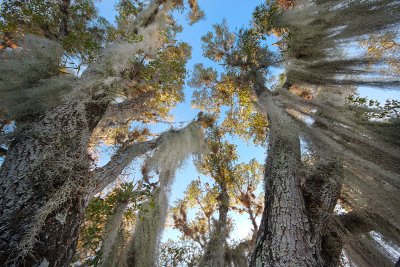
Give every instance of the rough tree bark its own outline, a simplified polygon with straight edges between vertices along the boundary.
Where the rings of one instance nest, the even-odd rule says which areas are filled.
[[[87,147],[91,132],[97,124],[107,107],[108,102],[102,100],[102,96],[96,96],[85,103],[73,102],[60,106],[40,117],[21,132],[12,142],[0,172],[0,215],[0,261],[4,266],[24,264],[28,266],[36,266],[40,264],[49,264],[49,266],[67,266],[73,255],[79,227],[87,200],[86,185],[91,183],[90,169],[91,161],[87,152]],[[24,249],[29,250],[28,255],[24,255]],[[53,205],[45,205],[51,201]]]
[[[265,87],[259,74],[255,74],[253,80],[257,82],[255,92],[258,96],[257,107],[269,120],[269,144],[265,175],[265,206],[256,244],[250,266],[334,266],[338,259],[339,255],[329,255],[329,248],[335,240],[329,240],[327,233],[327,228],[333,217],[333,211],[341,190],[343,173],[341,161],[336,159],[318,162],[314,173],[306,177],[301,169],[301,156],[299,130],[292,118],[285,112],[285,108],[280,104],[279,96],[273,96]]]
[[[340,176],[342,165],[333,163],[334,167],[320,166],[325,171],[334,170],[329,173],[324,173],[324,177],[305,177],[301,169],[301,157],[299,128],[293,119],[289,116],[279,98],[281,93],[286,91],[291,86],[285,83],[281,89],[273,93],[266,88],[264,72],[260,70],[264,67],[262,63],[258,65],[233,59],[229,63],[234,66],[239,67],[247,66],[248,71],[243,78],[254,84],[254,93],[257,97],[256,107],[269,121],[269,140],[268,155],[265,168],[265,200],[264,211],[253,254],[250,262],[250,266],[288,267],[293,266],[299,267],[304,266],[325,266],[327,257],[325,253],[327,248],[326,236],[327,226],[331,219],[334,207],[337,201],[342,183]],[[301,184],[308,178],[310,184],[315,184],[315,192],[307,192]]]
[[[272,100],[272,96],[268,93],[266,92],[258,98],[261,106],[261,110],[268,116],[270,128],[269,129],[269,141],[268,156],[266,164],[265,177],[265,205],[264,212],[251,264],[251,266],[269,266],[273,267],[308,266],[322,266],[321,256],[316,250],[312,243],[310,222],[307,214],[306,205],[301,185],[301,176],[300,167],[301,161],[300,142],[298,133],[290,117],[280,110]]]
[[[103,167],[91,170],[92,160],[88,154],[87,149],[91,133],[106,111],[109,103],[106,96],[100,95],[89,99],[85,102],[80,100],[59,106],[39,118],[17,136],[11,144],[4,162],[0,171],[0,234],[0,262],[5,266],[23,264],[30,266],[37,266],[41,264],[49,264],[49,266],[68,266],[74,253],[80,224],[83,218],[84,210],[91,197],[102,190],[119,175],[128,164],[135,158],[154,148],[157,144],[158,138],[154,140],[121,147],[112,158],[110,162]]]

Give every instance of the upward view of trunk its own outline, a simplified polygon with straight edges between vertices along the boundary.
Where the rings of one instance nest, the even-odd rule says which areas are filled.
[[[310,223],[306,211],[306,207],[301,186],[300,166],[301,162],[300,142],[298,133],[292,126],[291,119],[277,108],[269,95],[259,100],[265,108],[268,113],[269,123],[270,121],[268,155],[265,173],[265,207],[254,254],[253,255],[251,266],[287,267],[302,266],[322,266],[320,256],[311,242],[311,234]]]
[[[339,196],[343,180],[343,170],[341,161],[334,159],[330,161],[317,162],[316,170],[307,177],[302,177],[301,164],[301,155],[299,133],[292,119],[273,101],[272,96],[263,94],[259,99],[260,109],[263,113],[268,114],[269,122],[269,143],[265,174],[265,207],[253,257],[250,266],[269,266],[273,267],[284,266],[337,266],[341,249],[332,251],[332,247],[337,244],[337,240],[326,233],[333,216],[333,210]],[[305,181],[303,186],[301,180]]]
[[[0,262],[5,266],[19,265],[32,266],[68,266],[73,255],[79,228],[88,197],[89,186],[93,180],[90,174],[91,161],[87,153],[87,147],[91,133],[109,104],[102,100],[100,96],[84,103],[77,101],[62,105],[50,111],[25,128],[13,141],[0,171]]]
[[[221,192],[219,196],[220,203],[219,212],[219,216],[218,220],[215,224],[212,235],[209,242],[206,247],[205,252],[200,262],[199,267],[205,267],[224,266],[225,258],[225,247],[227,231],[227,223],[229,207],[229,196],[227,192],[227,188],[226,181],[223,180],[219,182]]]

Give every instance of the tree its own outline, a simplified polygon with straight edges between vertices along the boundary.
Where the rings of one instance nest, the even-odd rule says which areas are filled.
[[[85,0],[73,1],[69,0],[53,1],[35,1],[7,0],[1,2],[1,7],[0,38],[3,44],[2,49],[7,47],[15,48],[18,46],[22,36],[28,33],[44,37],[48,39],[60,42],[66,53],[70,56],[79,58],[80,64],[86,64],[92,61],[105,40],[109,31],[113,30],[111,25],[103,18],[98,16],[94,2],[89,0]]]
[[[200,125],[209,125],[210,119],[203,115],[180,130],[170,130],[153,139],[149,129],[133,126],[133,122],[149,122],[165,118],[173,106],[183,99],[182,88],[186,72],[184,66],[190,54],[190,47],[176,40],[175,35],[180,29],[171,16],[171,11],[184,5],[183,0],[121,1],[118,5],[117,28],[112,27],[96,16],[93,1],[29,1],[11,0],[1,2],[0,38],[1,72],[10,75],[0,81],[0,129],[1,155],[6,157],[0,170],[0,261],[5,265],[68,266],[73,256],[81,223],[88,205],[87,227],[82,230],[93,247],[88,253],[102,266],[134,265],[151,266],[156,265],[162,231],[167,216],[168,196],[176,171],[190,154],[201,153],[203,135]],[[399,139],[398,100],[390,100],[382,107],[375,101],[356,96],[357,87],[364,85],[380,89],[399,85],[396,60],[398,56],[397,34],[400,18],[399,0],[334,1],[330,0],[296,1],[277,0],[260,6],[255,10],[252,27],[232,33],[225,22],[214,26],[214,31],[203,37],[204,55],[225,67],[223,75],[201,65],[196,65],[192,85],[198,87],[193,102],[202,109],[210,108],[217,117],[228,106],[220,130],[259,143],[268,142],[264,179],[265,191],[264,210],[250,262],[250,266],[339,266],[343,251],[351,264],[359,266],[392,266],[396,260],[378,246],[376,241],[400,244],[399,179]],[[193,182],[175,212],[175,226],[205,250],[199,265],[247,265],[245,249],[254,245],[255,233],[250,241],[228,246],[229,226],[229,209],[248,213],[255,232],[258,226],[253,219],[260,209],[252,193],[253,163],[235,165],[232,146],[217,131],[209,135],[211,151],[198,162],[198,168],[214,179],[214,186]],[[122,185],[105,198],[92,198],[117,178],[132,161],[145,154],[142,179],[149,187]],[[100,168],[95,165],[95,151],[101,142],[113,146],[116,150],[108,163]],[[189,0],[189,20],[194,21],[204,16],[195,0]],[[188,220],[186,207],[199,204],[198,227]],[[268,77],[271,66],[284,68],[285,74],[273,85]],[[70,73],[71,59],[85,66],[86,70],[79,78]],[[279,52],[272,52],[264,44],[270,33],[277,36]],[[98,203],[99,221],[94,222],[89,209]],[[345,215],[334,212],[337,202],[346,209]],[[159,180],[150,184],[149,177],[155,173]],[[249,186],[236,186],[243,179]],[[128,213],[133,204],[135,216]],[[134,230],[133,234],[126,234],[129,228]]]
[[[90,199],[118,177],[126,166],[135,158],[157,147],[160,138],[143,142],[136,133],[119,139],[118,149],[109,163],[102,167],[93,169],[93,160],[87,151],[97,142],[95,132],[101,132],[122,124],[128,125],[134,120],[149,120],[164,116],[174,104],[182,99],[181,89],[185,73],[184,65],[190,54],[189,46],[177,42],[174,37],[177,28],[169,14],[170,10],[183,5],[183,1],[152,1],[149,5],[132,1],[130,6],[136,13],[129,15],[125,13],[120,16],[127,22],[117,35],[100,50],[96,59],[79,79],[68,79],[54,71],[62,54],[56,53],[50,57],[50,64],[43,64],[49,57],[39,52],[64,50],[73,53],[76,42],[69,46],[58,38],[60,33],[76,34],[71,25],[82,25],[86,27],[95,15],[91,14],[82,23],[80,15],[66,19],[66,9],[77,9],[78,13],[88,11],[87,3],[93,6],[91,1],[76,2],[78,7],[68,6],[69,1],[61,1],[61,5],[36,1],[7,1],[3,4],[9,8],[11,16],[5,16],[2,22],[6,29],[13,24],[13,19],[19,19],[14,13],[21,15],[22,27],[15,30],[41,36],[27,35],[28,44],[39,44],[39,51],[22,49],[32,60],[45,68],[44,72],[35,73],[29,60],[25,62],[30,76],[25,80],[31,87],[26,97],[33,102],[21,112],[15,109],[10,99],[5,99],[8,117],[15,120],[17,129],[13,133],[0,173],[2,178],[0,183],[1,223],[0,261],[9,264],[67,266],[72,258],[85,209]],[[45,90],[57,90],[64,87],[71,89],[54,102],[36,101],[47,95]],[[11,56],[10,63],[16,69],[15,59],[20,50],[5,50],[2,55]],[[47,103],[42,109],[31,108],[38,103]],[[35,17],[32,24],[25,20],[27,14]],[[87,47],[81,48],[76,48],[87,57]],[[26,88],[23,84],[17,84],[16,91]],[[62,24],[67,21],[72,23],[67,27]],[[45,16],[48,12],[53,12],[51,16]],[[2,93],[7,86],[1,86]],[[29,42],[31,37],[35,42]]]
[[[358,121],[343,105],[346,96],[354,91],[354,86],[363,85],[381,87],[397,84],[397,79],[380,79],[373,76],[374,70],[369,66],[380,62],[370,58],[354,58],[355,54],[343,54],[339,45],[351,44],[351,40],[369,33],[389,31],[398,21],[397,14],[387,13],[386,4],[390,3],[396,11],[399,7],[397,1],[369,1],[338,5],[338,1],[317,1],[292,8],[282,8],[278,4],[264,5],[256,9],[253,28],[241,30],[236,36],[230,32],[226,24],[214,25],[214,32],[203,37],[205,56],[224,65],[225,75],[236,81],[235,85],[242,90],[251,89],[254,105],[268,120],[268,155],[265,169],[265,207],[251,266],[337,266],[342,248],[354,256],[349,256],[359,266],[374,266],[391,264],[390,259],[361,234],[373,229],[382,233],[385,237],[398,243],[398,223],[392,219],[397,208],[392,200],[398,199],[394,192],[398,190],[398,169],[395,163],[398,159],[398,150],[393,139],[377,129],[383,126],[378,123]],[[286,81],[271,91],[266,86],[266,75],[270,66],[278,65],[282,61],[286,62]],[[282,55],[271,53],[261,42],[272,31],[281,36]],[[339,196],[350,205],[353,212],[345,215],[335,216],[334,208]],[[300,136],[306,142],[311,153],[311,161],[302,161],[302,148]],[[379,187],[378,177],[386,181],[388,188]],[[220,92],[215,84],[208,87],[215,92]],[[360,220],[354,229],[349,221]],[[356,242],[350,243],[346,236],[350,234]],[[377,22],[376,17],[385,17],[383,21]],[[374,209],[365,212],[365,205]],[[366,79],[360,79],[361,75],[369,75]],[[207,80],[203,80],[202,86],[207,86]],[[366,173],[372,180],[365,180]]]
[[[182,200],[178,201],[173,209],[174,228],[178,229],[183,235],[184,240],[189,239],[197,243],[203,252],[198,266],[228,266],[232,264],[236,266],[247,266],[247,259],[246,255],[250,252],[254,244],[258,227],[256,219],[260,214],[262,209],[261,199],[255,195],[262,175],[262,168],[254,159],[248,163],[237,163],[237,152],[234,145],[225,140],[225,132],[215,125],[207,131],[208,153],[202,155],[196,162],[196,167],[201,174],[212,177],[213,184],[201,182],[201,179],[195,180],[189,185]],[[243,240],[239,243],[227,242],[235,221],[234,217],[228,215],[229,212],[244,213],[248,215],[253,229],[249,240]],[[189,218],[188,213],[197,211],[194,219]]]

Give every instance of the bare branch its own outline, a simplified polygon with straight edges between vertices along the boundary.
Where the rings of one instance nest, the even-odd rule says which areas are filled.
[[[137,25],[135,25],[134,29],[131,31],[136,34],[139,32],[139,28],[145,28],[152,24],[154,21],[157,15],[160,11],[160,5],[161,7],[164,1],[162,0],[155,0],[148,6],[147,10],[145,10],[137,20],[140,23]]]
[[[100,128],[105,128],[114,123],[125,124],[129,123],[133,120],[141,120],[145,112],[151,111],[151,106],[147,104],[154,96],[154,92],[144,92],[142,96],[131,99],[128,99],[120,103],[117,103],[109,106],[103,118],[99,123],[97,127]]]
[[[157,142],[159,139],[158,137],[157,139],[140,143],[132,144],[128,146],[121,147],[112,157],[109,163],[102,167],[94,169],[94,177],[96,184],[95,188],[92,193],[92,196],[100,192],[109,184],[114,181],[131,162],[137,157],[144,154],[149,151],[153,149],[157,146]]]
[[[166,131],[157,138],[153,140],[140,143],[130,144],[121,147],[111,158],[109,163],[102,167],[94,169],[94,179],[96,184],[94,189],[92,192],[93,195],[98,193],[104,189],[108,184],[115,180],[130,163],[137,157],[144,154],[150,150],[154,149],[165,141],[165,138],[169,138],[171,135],[171,131]],[[200,123],[205,120],[206,120],[207,116],[201,117],[199,116],[198,121],[195,123]],[[190,127],[193,124],[190,124],[183,129]],[[181,161],[179,158],[177,161]]]

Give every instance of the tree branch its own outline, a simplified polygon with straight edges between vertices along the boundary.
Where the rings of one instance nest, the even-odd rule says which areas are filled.
[[[164,136],[170,132],[166,131],[154,140],[131,144],[126,145],[119,148],[117,152],[112,156],[109,162],[105,166],[97,168],[93,171],[95,185],[92,192],[92,196],[100,192],[110,183],[115,180],[130,163],[137,157],[144,154],[149,151],[156,148],[158,146],[159,142],[163,140]],[[207,118],[198,117],[198,123]]]
[[[363,216],[356,212],[351,211],[345,214],[339,215],[338,216],[339,219],[342,224],[350,233],[355,234],[367,233],[368,232],[374,230],[374,228],[370,221],[366,221],[363,217],[366,215]],[[367,216],[377,219],[377,217],[372,214],[368,214]]]
[[[101,121],[99,123],[97,127],[99,129],[105,128],[115,123],[124,124],[130,123],[133,120],[142,120],[144,112],[150,112],[152,107],[147,104],[154,96],[154,92],[145,92],[142,96],[131,99],[128,99],[120,103],[113,104],[109,106]]]
[[[253,227],[253,238],[256,237],[258,229],[258,226],[256,221],[256,217],[255,217],[253,212],[250,206],[246,206],[247,212],[248,214]]]
[[[375,230],[388,237],[394,240],[400,240],[400,233],[396,227],[395,227],[389,222],[379,214],[373,212],[362,210],[364,211],[352,211],[341,215],[337,215],[338,222],[349,231],[352,235],[363,234]]]
[[[137,157],[144,154],[149,151],[155,148],[160,137],[157,139],[140,143],[132,144],[128,146],[121,147],[111,158],[109,163],[102,167],[94,169],[94,179],[96,184],[94,189],[91,195],[94,195],[100,192],[109,184],[116,179],[129,164]]]
[[[160,11],[160,6],[166,1],[162,0],[156,0],[148,6],[146,11],[143,12],[144,16],[141,16],[136,20],[140,23],[132,30],[134,34],[138,34],[139,32],[139,28],[142,27],[147,27],[154,22],[154,21],[156,17]]]
[[[61,15],[61,21],[59,27],[59,35],[61,39],[62,39],[68,35],[69,33],[68,27],[69,15],[69,9],[71,2],[71,0],[62,0],[60,4],[59,3],[59,7]]]

